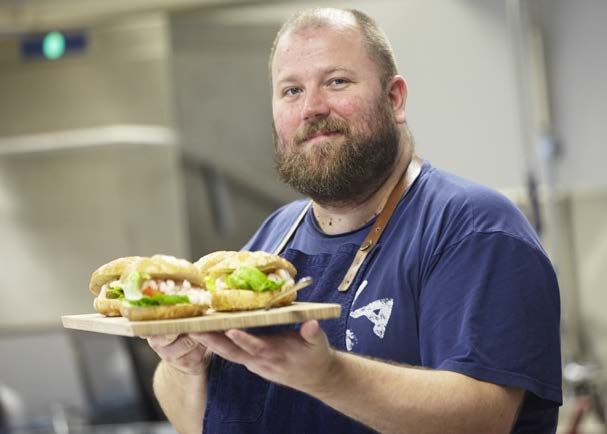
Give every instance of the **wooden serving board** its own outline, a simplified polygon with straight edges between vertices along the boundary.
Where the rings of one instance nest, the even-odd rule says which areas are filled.
[[[130,321],[122,317],[106,317],[97,313],[93,314],[70,315],[62,316],[63,327],[67,328],[123,336],[144,336],[225,330],[233,328],[245,328],[302,322],[307,320],[336,318],[340,316],[341,308],[339,304],[296,302],[288,306],[271,309],[267,311],[259,310],[240,312],[212,312],[200,317],[166,320],[142,321]]]

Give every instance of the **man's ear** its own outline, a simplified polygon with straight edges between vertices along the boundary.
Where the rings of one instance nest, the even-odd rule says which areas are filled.
[[[407,96],[407,86],[404,76],[396,75],[389,81],[387,90],[389,96],[394,117],[397,124],[402,124],[406,122],[405,108]]]

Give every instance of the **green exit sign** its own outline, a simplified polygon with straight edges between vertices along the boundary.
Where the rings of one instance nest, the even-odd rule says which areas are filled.
[[[56,60],[68,55],[85,54],[88,43],[87,38],[85,33],[80,31],[52,31],[47,33],[28,35],[21,38],[21,54],[23,59],[33,59]]]
[[[52,32],[45,35],[42,42],[42,51],[45,58],[53,60],[61,57],[65,54],[66,46],[66,42],[65,38],[63,34],[59,32]]]

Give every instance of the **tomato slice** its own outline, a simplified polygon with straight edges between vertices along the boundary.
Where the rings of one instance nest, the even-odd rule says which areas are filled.
[[[159,290],[151,288],[147,288],[141,292],[143,293],[143,294],[150,297],[157,295],[164,294]]]

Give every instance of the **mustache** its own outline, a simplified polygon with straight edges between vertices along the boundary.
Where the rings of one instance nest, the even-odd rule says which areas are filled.
[[[311,138],[313,136],[318,133],[326,134],[335,133],[339,133],[348,136],[350,133],[350,128],[348,122],[344,120],[332,118],[326,118],[315,122],[307,123],[300,127],[296,132],[294,137],[294,141],[296,144],[300,144]]]

